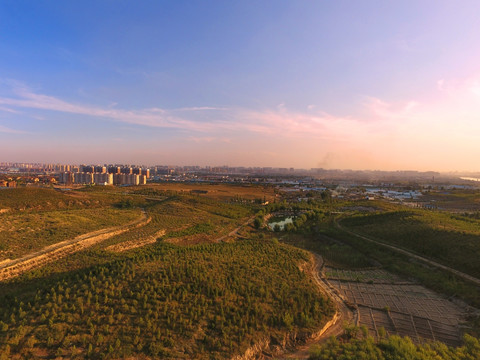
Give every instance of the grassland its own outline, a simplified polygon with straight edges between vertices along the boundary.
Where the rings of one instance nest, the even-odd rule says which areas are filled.
[[[480,257],[480,220],[467,216],[444,212],[412,209],[413,210],[400,210],[354,216],[342,220],[342,225],[364,235],[370,236],[374,239],[410,250],[418,254],[459,270],[480,279],[480,268],[478,261]]]
[[[427,202],[436,206],[440,209],[456,212],[478,212],[480,208],[480,194],[478,190],[470,189],[472,190],[463,189],[443,190],[438,190],[426,191],[422,197],[422,201]]]
[[[139,208],[120,209],[115,206],[115,199],[99,196],[89,196],[76,192],[65,194],[49,189],[25,188],[19,188],[0,191],[0,205],[5,211],[0,214],[0,260],[13,259],[38,250],[61,241],[73,238],[81,234],[112,226],[116,226],[131,222],[140,216],[141,212]]]
[[[350,269],[359,269],[371,267],[375,265],[373,261],[354,248],[344,243],[337,241],[329,236],[318,234],[289,234],[282,238],[282,241],[317,253],[322,255],[328,265],[341,268]]]
[[[199,183],[173,183],[163,182],[165,183],[153,184],[144,186],[120,188],[104,187],[92,187],[82,190],[86,192],[104,193],[119,192],[132,194],[153,196],[166,195],[178,195],[195,194],[205,198],[209,198],[213,200],[224,202],[235,202],[261,200],[274,201],[276,197],[273,187],[246,184],[244,185],[238,185],[207,183],[203,184]]]
[[[184,187],[148,187],[117,188],[109,187],[91,187],[75,191],[63,192],[38,188],[20,188],[0,192],[0,208],[4,210],[0,215],[0,260],[16,258],[55,243],[75,237],[81,234],[104,228],[128,223],[141,215],[141,209],[145,209],[152,218],[150,226],[114,239],[111,243],[124,241],[128,237],[138,238],[147,237],[162,229],[166,231],[165,239],[174,242],[186,244],[208,241],[225,234],[250,214],[250,208],[237,201],[240,192],[244,191],[244,187],[234,188],[229,192],[221,188],[213,190],[203,196],[193,195]],[[261,194],[261,189],[256,189],[253,196]],[[219,197],[225,200],[218,201]]]
[[[8,258],[13,259],[26,254],[40,249],[44,247],[64,240],[73,238],[84,233],[108,227],[125,224],[138,218],[141,214],[139,209],[122,210],[98,208],[99,209],[82,209],[54,211],[31,212],[23,214],[13,213],[7,213],[0,215],[0,261]]]

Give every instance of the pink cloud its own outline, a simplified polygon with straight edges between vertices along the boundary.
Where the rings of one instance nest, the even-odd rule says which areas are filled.
[[[371,116],[373,115],[375,119],[381,120],[392,119],[399,119],[406,118],[412,116],[412,111],[420,105],[417,101],[411,100],[404,102],[394,103],[390,103],[378,98],[374,97],[366,97],[366,99],[363,103],[364,107],[368,110]]]

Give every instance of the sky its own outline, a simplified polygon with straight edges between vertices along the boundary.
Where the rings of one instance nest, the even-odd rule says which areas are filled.
[[[17,1],[0,1],[0,161],[104,164],[270,166],[277,167],[393,170],[480,171],[480,1],[341,1],[312,0],[152,1]]]

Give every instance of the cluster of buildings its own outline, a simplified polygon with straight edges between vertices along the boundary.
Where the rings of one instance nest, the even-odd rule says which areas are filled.
[[[78,169],[78,171],[67,171],[59,173],[59,182],[67,185],[78,184],[117,185],[139,185],[146,184],[147,179],[150,175],[149,169],[143,169],[139,167],[104,166],[81,165]]]
[[[0,171],[7,171],[10,173],[23,173],[46,174],[58,172],[73,171],[78,171],[79,166],[61,164],[29,163],[7,162],[0,162]]]
[[[86,185],[90,184],[105,185],[139,185],[146,184],[147,179],[146,175],[132,174],[117,174],[105,173],[69,172],[59,173],[59,182],[67,185],[78,184],[82,184]]]

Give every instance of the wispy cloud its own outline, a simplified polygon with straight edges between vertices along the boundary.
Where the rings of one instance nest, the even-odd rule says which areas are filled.
[[[17,134],[25,134],[26,132],[14,129],[13,129],[0,125],[0,133]]]
[[[17,113],[19,112],[15,110],[10,108],[5,107],[1,107],[0,105],[0,111],[11,113]]]
[[[96,106],[72,103],[52,96],[37,93],[22,84],[14,83],[13,90],[15,97],[0,97],[0,104],[11,107],[25,109],[34,109],[76,114],[112,120],[137,125],[162,128],[171,128],[183,130],[214,133],[222,131],[249,132],[267,135],[273,135],[285,137],[300,136],[321,137],[325,135],[326,124],[342,120],[324,113],[319,113],[312,115],[289,111],[283,103],[272,110],[252,110],[240,108],[212,107],[208,106],[198,107],[190,107],[174,109],[165,109],[156,107],[137,110],[130,110],[117,108],[117,104],[110,104],[103,108]]]
[[[215,110],[227,110],[227,108],[223,107],[212,107],[204,106],[202,107],[192,107],[178,108],[173,110],[176,111],[180,112],[184,111],[187,112],[192,111],[196,111]]]
[[[127,123],[153,127],[174,128],[187,128],[193,130],[205,130],[209,126],[175,116],[173,111],[168,111],[158,108],[153,108],[138,110],[131,110],[117,109],[110,106],[104,108],[86,105],[71,103],[52,96],[35,93],[25,86],[17,85],[12,89],[17,97],[0,97],[0,104],[18,108],[24,108],[44,110],[84,115],[89,116],[110,119]]]
[[[237,107],[216,107],[208,106],[167,109],[156,107],[141,109],[120,109],[116,103],[101,107],[69,102],[56,97],[35,92],[25,85],[14,82],[12,88],[14,96],[6,97],[0,97],[0,105],[11,107],[15,109],[33,109],[82,115],[124,123],[155,128],[168,128],[183,131],[189,140],[197,143],[216,142],[229,143],[224,139],[230,139],[234,136],[246,136],[253,135],[287,139],[304,139],[308,141],[349,142],[358,137],[367,137],[374,132],[377,125],[370,124],[362,119],[351,117],[339,117],[317,110],[315,106],[309,106],[308,111],[304,112],[289,109],[286,104],[282,103],[272,109],[248,109]],[[367,106],[372,115],[386,119],[394,119],[407,113],[414,107],[414,103],[405,104],[400,113],[394,112],[399,109],[374,98],[369,98]],[[46,116],[38,113],[32,117]]]
[[[410,117],[412,116],[412,110],[419,106],[419,102],[411,100],[406,102],[394,103],[390,103],[378,98],[374,97],[366,97],[366,99],[363,103],[364,107],[368,110],[370,114],[374,116],[369,119],[378,119],[382,120],[389,119],[400,119]]]
[[[205,136],[205,137],[190,136],[188,139],[189,140],[198,143],[215,143],[213,142],[231,143],[232,140],[230,138],[222,137]]]

